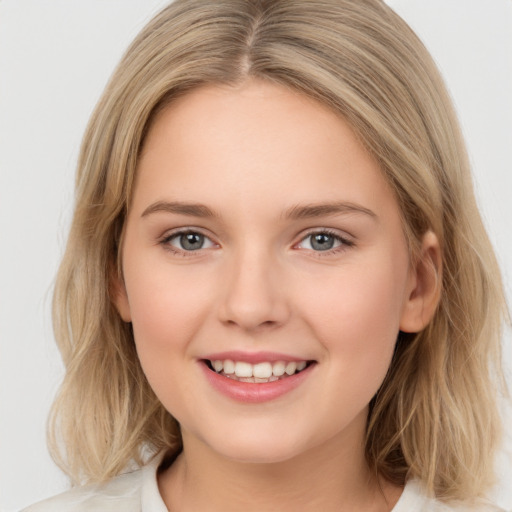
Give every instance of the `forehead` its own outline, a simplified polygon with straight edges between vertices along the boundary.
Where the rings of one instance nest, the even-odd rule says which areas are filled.
[[[352,131],[342,119],[323,104],[291,88],[261,80],[252,79],[236,86],[220,85],[206,85],[176,99],[158,113],[151,125],[143,150],[143,156],[164,138],[184,147],[191,145],[196,140],[217,146],[220,151],[227,138],[240,146],[249,146],[253,149],[257,149],[255,142],[268,147],[274,144],[284,148],[291,143],[308,139],[312,145],[317,145],[331,131],[333,135],[342,130],[358,145]]]
[[[250,81],[236,87],[210,85],[199,88],[171,103],[156,116],[148,133],[139,162],[136,195],[153,196],[175,196],[161,199],[179,199],[209,202],[252,205],[257,197],[270,197],[291,203],[347,200],[378,202],[392,195],[377,163],[359,141],[350,126],[338,115],[322,104],[298,92],[282,86],[260,81]]]

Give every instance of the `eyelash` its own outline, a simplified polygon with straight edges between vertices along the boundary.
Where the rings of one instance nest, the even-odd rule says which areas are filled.
[[[341,253],[354,246],[355,244],[354,242],[346,237],[342,236],[336,231],[326,228],[317,228],[306,233],[295,246],[299,245],[309,238],[318,235],[326,235],[333,238],[335,242],[339,242],[340,245],[336,247],[322,251],[318,251],[307,249],[316,257],[324,257]]]
[[[340,253],[355,245],[354,242],[345,237],[341,236],[338,232],[325,228],[317,228],[310,231],[303,236],[298,243],[293,246],[295,248],[309,238],[318,235],[325,235],[334,239],[335,243],[338,242],[340,245],[331,249],[321,250],[316,251],[312,249],[304,249],[309,251],[317,257],[323,257]],[[191,257],[195,253],[199,254],[206,249],[187,250],[174,247],[170,242],[174,239],[189,234],[202,236],[213,245],[219,245],[212,241],[210,237],[206,235],[197,229],[188,228],[176,231],[165,235],[159,242],[164,248],[175,255],[183,257]]]
[[[202,236],[206,240],[210,241],[211,245],[219,245],[212,241],[210,237],[203,233],[197,229],[187,228],[175,231],[165,235],[159,242],[165,249],[175,255],[183,257],[191,257],[196,253],[200,254],[204,249],[202,248],[194,250],[190,250],[180,249],[173,246],[170,242],[174,239],[178,238],[185,235],[198,235]]]

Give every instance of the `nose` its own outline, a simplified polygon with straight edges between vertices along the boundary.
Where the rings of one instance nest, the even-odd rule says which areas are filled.
[[[288,320],[290,312],[282,270],[269,251],[246,249],[226,263],[226,268],[223,276],[223,299],[220,306],[219,316],[221,321],[227,325],[236,326],[247,331],[255,331],[275,328],[283,324]]]

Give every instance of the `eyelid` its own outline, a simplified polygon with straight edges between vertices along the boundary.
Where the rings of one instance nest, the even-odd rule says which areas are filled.
[[[355,245],[354,237],[331,228],[316,227],[309,229],[305,232],[301,233],[299,241],[295,243],[293,247],[300,249],[298,245],[305,241],[309,237],[316,234],[325,234],[334,238],[341,243],[336,247],[322,251],[316,251],[313,249],[303,249],[311,252],[319,256],[331,254],[343,251]]]
[[[162,236],[158,238],[158,243],[171,252],[177,254],[184,256],[192,256],[201,254],[205,251],[220,247],[220,244],[216,242],[213,236],[201,228],[193,226],[184,226],[172,229],[165,232]],[[297,242],[293,244],[293,249],[301,249],[297,247],[309,237],[316,234],[325,234],[334,238],[340,243],[336,247],[322,251],[316,251],[313,249],[302,249],[321,257],[327,255],[343,251],[355,245],[353,236],[332,228],[316,227],[302,232]],[[212,246],[191,251],[184,250],[174,246],[169,243],[170,240],[181,235],[189,234],[190,233],[197,233],[209,240]]]
[[[218,247],[219,245],[210,234],[207,234],[204,229],[193,226],[187,226],[183,227],[175,228],[165,232],[158,240],[158,244],[162,245],[167,251],[184,256],[192,256],[201,254],[205,251]],[[188,234],[198,234],[209,240],[212,245],[211,247],[203,248],[192,251],[188,251],[175,246],[169,243],[171,239]]]

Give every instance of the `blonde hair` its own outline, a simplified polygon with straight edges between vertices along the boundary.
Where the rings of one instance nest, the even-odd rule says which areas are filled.
[[[110,281],[119,268],[119,245],[133,187],[139,152],[154,114],[176,97],[207,83],[236,84],[253,77],[293,88],[329,106],[347,120],[368,150],[376,158],[396,194],[413,259],[423,234],[430,229],[440,238],[443,254],[442,293],[439,307],[429,326],[419,334],[399,334],[392,365],[382,386],[370,405],[365,453],[372,468],[389,481],[402,485],[410,476],[420,479],[427,491],[445,500],[477,498],[492,484],[493,458],[501,429],[496,400],[501,381],[500,356],[501,327],[507,313],[499,270],[475,202],[466,153],[454,111],[439,73],[424,46],[401,18],[380,0],[177,0],[154,18],[133,42],[116,70],[92,116],[83,141],[76,180],[76,207],[67,247],[58,275],[54,298],[54,323],[56,336],[67,371],[50,418],[49,440],[56,462],[76,481],[103,481],[123,471],[131,463],[142,464],[146,453],[167,449],[176,452],[182,447],[178,425],[153,393],[141,369],[134,346],[131,325],[123,323],[110,299]]]

